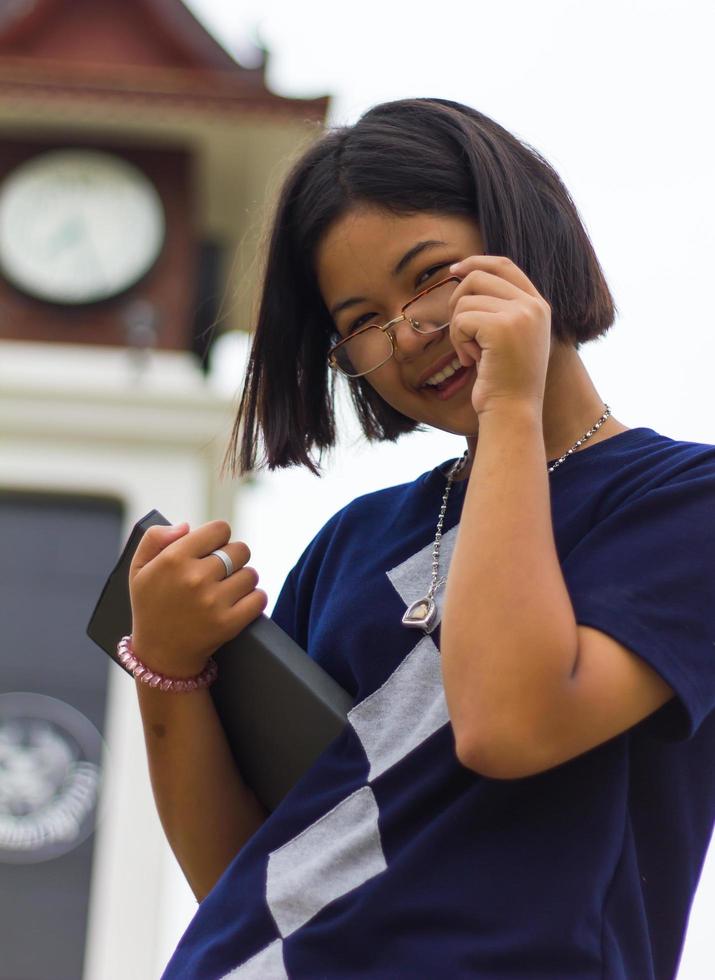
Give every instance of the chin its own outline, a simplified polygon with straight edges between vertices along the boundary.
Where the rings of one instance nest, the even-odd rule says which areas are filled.
[[[446,418],[434,419],[429,423],[434,427],[466,438],[477,436],[479,425],[477,413],[471,408],[471,403],[469,408],[458,412],[453,413],[451,418]]]

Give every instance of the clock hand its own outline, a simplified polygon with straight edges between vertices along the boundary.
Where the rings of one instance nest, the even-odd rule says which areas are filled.
[[[64,222],[57,231],[48,241],[46,247],[46,255],[47,259],[51,259],[55,257],[58,252],[61,252],[68,246],[74,245],[82,236],[82,223],[76,217]]]
[[[83,254],[87,256],[90,264],[101,278],[103,287],[106,288],[109,284],[109,280],[97,249],[94,243],[91,224],[83,217],[81,221],[84,231],[84,243]],[[97,281],[96,275],[94,281],[96,287]]]

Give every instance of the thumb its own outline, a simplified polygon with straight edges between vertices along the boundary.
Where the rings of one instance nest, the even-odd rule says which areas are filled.
[[[134,575],[162,552],[170,544],[184,536],[190,529],[187,521],[177,525],[154,525],[145,532],[136,550],[130,566],[130,576]]]

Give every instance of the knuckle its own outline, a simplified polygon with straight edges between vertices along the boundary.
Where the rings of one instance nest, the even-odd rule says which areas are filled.
[[[212,522],[211,521],[213,530],[227,542],[231,535],[231,526],[226,520],[216,520]]]
[[[529,299],[517,303],[514,308],[516,322],[521,325],[527,324],[533,320],[536,309],[536,305]]]
[[[468,330],[467,330],[464,316],[459,316],[454,319],[452,325],[454,337],[461,338],[468,336]]]
[[[533,314],[531,310],[524,310],[518,318],[518,326],[523,330],[527,329],[533,326],[534,320]]]
[[[169,571],[171,575],[182,566],[182,559],[180,555],[174,551],[170,550],[166,550],[159,555],[158,558],[161,562],[163,572]]]
[[[513,264],[511,259],[503,255],[499,255],[494,257],[495,263],[500,268],[505,268]]]
[[[242,630],[265,610],[268,603],[268,596],[264,591],[259,589],[251,592],[240,599],[226,612],[226,627],[234,633]]]
[[[251,551],[247,544],[239,541],[240,542],[236,542],[236,549],[239,562],[244,565],[251,559]]]
[[[470,288],[476,288],[480,282],[483,276],[483,270],[477,269],[473,269],[467,276],[465,280]]]
[[[200,600],[202,609],[206,612],[211,613],[217,608],[217,598],[215,592],[212,590],[205,590],[201,595]]]
[[[203,577],[197,569],[193,569],[186,572],[184,578],[184,584],[187,589],[193,592],[199,590],[203,583]]]
[[[532,314],[538,321],[550,315],[550,307],[548,303],[540,297],[533,297],[531,304],[531,308]]]
[[[257,604],[259,607],[259,612],[264,610],[268,603],[268,595],[264,590],[260,589],[256,589],[253,594],[255,595]]]
[[[244,604],[247,609],[251,611],[253,616],[258,615],[266,606],[268,599],[267,594],[262,590],[256,589],[244,598]]]

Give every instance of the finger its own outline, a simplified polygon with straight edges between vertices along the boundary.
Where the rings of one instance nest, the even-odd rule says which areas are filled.
[[[482,354],[482,349],[474,338],[484,323],[474,316],[479,313],[487,313],[504,314],[508,301],[489,296],[463,296],[459,302],[450,320],[450,337],[460,363],[464,367],[469,367],[475,363],[478,367]]]
[[[482,355],[482,351],[478,344],[474,341],[469,341],[464,344],[463,350],[473,358],[474,362],[478,368]]]
[[[478,295],[468,294],[460,297],[454,307],[450,319],[450,323],[460,316],[472,312],[479,312],[504,313],[508,311],[509,305],[514,300],[510,298],[499,298],[493,295]]]
[[[135,574],[171,544],[189,533],[189,526],[187,522],[176,525],[156,525],[148,528],[142,537],[136,550],[130,565],[130,576]]]
[[[452,320],[449,327],[450,337],[453,343],[463,344],[469,341],[475,341],[483,348],[488,346],[488,341],[493,330],[498,330],[504,322],[504,310],[498,312],[480,311],[467,311]]]
[[[483,270],[493,274],[507,281],[528,294],[535,296],[541,295],[522,269],[510,259],[504,256],[482,255],[473,255],[460,262],[450,266],[450,271],[459,276],[465,277],[473,270]]]
[[[250,566],[245,566],[218,584],[216,592],[223,604],[233,605],[245,596],[255,590],[259,580],[258,572]]]
[[[214,520],[199,526],[181,540],[176,542],[172,549],[175,553],[177,558],[202,558],[210,554],[212,550],[223,548],[231,539],[231,528],[227,521],[219,520]],[[219,561],[215,557],[212,561]]]
[[[450,299],[450,305],[452,309],[463,299],[470,296],[487,296],[509,301],[517,299],[524,299],[524,292],[511,282],[491,272],[481,269],[470,271],[457,286]]]
[[[492,330],[498,329],[504,321],[503,312],[470,311],[462,314],[450,322],[450,338],[462,366],[467,366],[477,359],[473,344],[477,344],[480,349],[480,357],[483,350],[489,346],[487,342]]]
[[[470,368],[474,365],[478,366],[480,362],[482,354],[482,350],[476,342],[472,340],[457,344],[455,347],[455,353],[459,360],[462,367]]]
[[[226,611],[226,627],[232,636],[236,636],[261,614],[265,609],[268,603],[268,597],[265,591],[258,588],[240,599]]]
[[[250,559],[250,550],[244,542],[229,542],[220,549],[228,555],[234,570],[233,575],[227,576],[226,567],[219,556],[211,553],[200,560],[206,569],[211,578],[218,581],[228,578],[233,578],[237,573]]]

